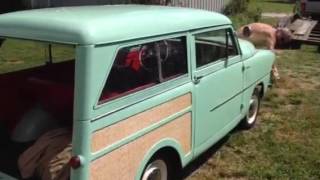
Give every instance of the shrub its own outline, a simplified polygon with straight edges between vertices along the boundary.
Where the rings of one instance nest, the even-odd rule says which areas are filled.
[[[254,21],[254,22],[258,22],[261,18],[262,12],[261,8],[258,7],[258,8],[248,10],[247,13],[248,17]]]
[[[241,26],[245,24],[248,24],[253,22],[257,22],[261,20],[262,9],[258,7],[254,6],[250,6],[249,3],[253,3],[256,1],[254,0],[229,0],[230,3],[227,5],[224,11],[224,13],[230,17],[234,24],[235,28],[239,28]]]
[[[231,0],[227,6],[226,7],[224,11],[225,14],[228,15],[233,15],[238,14],[244,12],[248,10],[248,7],[250,0]]]

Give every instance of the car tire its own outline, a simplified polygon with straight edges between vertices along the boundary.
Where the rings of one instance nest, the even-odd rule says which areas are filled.
[[[147,165],[143,173],[141,180],[167,180],[168,178],[168,166],[166,162],[163,159],[159,158],[154,158],[156,159],[152,159]]]
[[[173,166],[169,163],[169,159],[165,158],[164,158],[161,156],[156,156],[150,160],[146,166],[144,171],[141,177],[141,180],[172,180],[176,179],[177,176],[174,174],[179,174],[175,172]]]
[[[244,129],[248,129],[252,128],[255,124],[257,120],[258,114],[260,108],[261,94],[260,96],[261,89],[260,87],[256,87],[250,99],[249,103],[249,107],[247,112],[241,123],[241,127]]]

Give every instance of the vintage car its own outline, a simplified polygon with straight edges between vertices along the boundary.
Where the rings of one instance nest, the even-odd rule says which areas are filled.
[[[216,13],[193,9],[155,6],[129,5],[90,6],[29,10],[0,15],[0,33],[1,43],[0,54],[0,100],[0,139],[0,179],[70,179],[74,180],[97,179],[140,179],[145,180],[162,179],[177,179],[180,170],[223,137],[240,123],[243,128],[250,128],[255,124],[261,99],[266,92],[270,82],[270,71],[275,59],[274,53],[268,50],[257,50],[251,43],[237,38],[231,22],[226,16]]]

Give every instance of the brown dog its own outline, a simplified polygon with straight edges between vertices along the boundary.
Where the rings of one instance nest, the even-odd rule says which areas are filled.
[[[292,34],[291,33],[288,29],[284,28],[275,28],[270,25],[262,23],[253,23],[241,27],[237,32],[238,37],[245,39],[253,43],[255,46],[260,47],[265,47],[271,50],[273,50],[277,48],[284,48],[290,44],[292,38]]]
[[[262,47],[269,49],[273,51],[277,48],[284,48],[291,44],[290,43],[292,38],[292,35],[290,31],[284,28],[275,28],[267,24],[261,23],[253,23],[241,27],[237,32],[238,37],[249,41],[253,43],[256,47],[261,48]],[[280,79],[277,68],[273,65],[273,75],[276,79]]]

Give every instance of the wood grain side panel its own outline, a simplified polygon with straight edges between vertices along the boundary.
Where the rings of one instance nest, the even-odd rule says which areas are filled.
[[[155,107],[143,112],[130,117],[121,121],[120,122],[97,131],[93,134],[91,147],[91,151],[94,152],[98,151],[126,137],[140,130],[160,121],[165,118],[178,112],[190,106],[191,106],[191,94],[189,93]]]
[[[90,180],[115,180],[113,179],[121,180],[132,180],[135,176],[138,169],[144,157],[149,149],[155,144],[164,138],[172,138],[179,142],[185,154],[191,151],[191,128],[192,124],[191,119],[191,113],[187,113],[171,122],[145,135],[140,138],[121,147],[92,162],[90,166]]]

